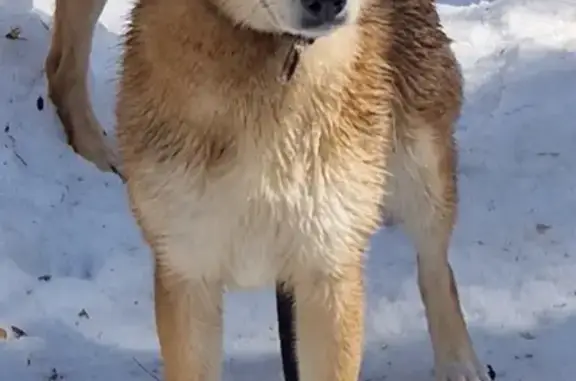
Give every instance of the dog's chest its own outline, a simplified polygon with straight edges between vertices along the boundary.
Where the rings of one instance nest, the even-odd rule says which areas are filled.
[[[371,229],[378,212],[378,204],[382,196],[382,188],[379,182],[383,161],[376,157],[380,140],[369,127],[341,117],[342,101],[336,95],[318,91],[295,92],[284,100],[284,106],[262,98],[257,104],[265,104],[243,114],[246,121],[232,129],[237,134],[229,146],[231,150],[218,155],[206,154],[199,165],[171,169],[168,182],[159,170],[158,186],[152,192],[156,210],[162,217],[150,216],[151,229],[161,236],[165,261],[171,268],[187,278],[222,280],[231,287],[254,287],[272,283],[279,277],[292,277],[301,272],[332,272],[358,252],[350,249],[359,241],[358,236]],[[231,119],[215,125],[233,125],[235,120]],[[220,147],[220,144],[209,142],[201,147]]]
[[[351,163],[348,167],[330,167],[319,154],[314,138],[293,146],[273,147],[268,146],[252,147],[255,151],[235,157],[223,173],[214,176],[200,170],[179,169],[166,180],[159,181],[147,203],[147,210],[143,210],[145,225],[159,237],[162,261],[181,276],[194,280],[207,279],[222,280],[231,287],[255,287],[273,283],[280,276],[292,276],[303,268],[310,271],[330,271],[351,255],[346,249],[362,214],[368,219],[377,195],[369,195],[355,183],[355,171],[362,170]]]

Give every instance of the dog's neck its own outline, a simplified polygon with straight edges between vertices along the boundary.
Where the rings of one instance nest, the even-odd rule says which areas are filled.
[[[302,51],[314,42],[314,39],[297,36],[288,35],[286,38],[292,39],[291,46],[289,50],[282,68],[280,75],[280,81],[283,83],[288,83],[292,78],[300,62],[301,55]]]
[[[315,39],[308,37],[286,33],[279,35],[278,42],[282,45],[287,45],[288,48],[286,53],[284,53],[287,49],[278,48],[278,54],[282,56],[285,54],[284,60],[281,70],[278,74],[278,78],[281,83],[286,84],[291,81],[301,61],[301,56],[305,49],[314,43]],[[213,17],[217,18],[227,23],[233,24],[233,22],[226,16],[222,14],[210,0],[203,0],[204,7],[211,13]],[[268,34],[266,33],[253,31],[253,33],[260,34]],[[243,28],[239,26],[232,26],[235,28]]]
[[[235,98],[246,96],[255,97],[262,94],[283,96],[283,88],[305,93],[312,87],[320,89],[327,87],[336,92],[356,55],[360,35],[355,27],[347,27],[335,32],[330,36],[320,38],[311,43],[300,36],[262,33],[235,24],[207,1],[172,0],[165,3],[157,0],[141,3],[134,14],[137,27],[128,32],[133,45],[128,51],[139,49],[146,62],[153,63],[155,77],[173,94],[179,93],[184,97],[193,97],[202,92],[202,98],[198,103],[205,103],[212,98],[217,102],[233,102]],[[178,79],[174,82],[164,80],[167,78]],[[142,71],[148,66],[142,64]]]

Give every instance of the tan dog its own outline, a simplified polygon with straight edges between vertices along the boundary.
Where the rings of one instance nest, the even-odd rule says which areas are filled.
[[[447,256],[457,206],[456,155],[452,132],[461,107],[461,77],[447,37],[442,33],[433,0],[138,0],[125,44],[117,109],[119,142],[132,209],[156,258],[155,292],[157,324],[167,381],[216,381],[221,378],[222,296],[224,289],[267,286],[282,281],[294,295],[300,380],[305,381],[355,381],[358,377],[362,353],[364,296],[361,265],[370,238],[379,226],[381,204],[403,222],[418,251],[418,277],[435,356],[437,381],[485,381],[489,379],[474,352],[460,308],[457,290]],[[85,152],[100,152],[98,139],[92,140],[95,124],[82,121],[90,113],[84,84],[89,38],[104,0],[58,0],[55,51],[68,52],[70,60],[60,59],[60,75],[80,80],[78,87],[66,87],[67,80],[52,83],[51,90],[63,115],[70,115],[69,131],[74,131],[78,146],[95,146]]]

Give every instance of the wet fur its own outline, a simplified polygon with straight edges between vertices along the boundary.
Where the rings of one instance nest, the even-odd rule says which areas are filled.
[[[284,282],[294,295],[300,378],[304,381],[354,381],[358,377],[362,352],[364,296],[362,268],[370,237],[380,225],[382,207],[402,221],[418,252],[418,277],[434,351],[437,381],[488,381],[475,355],[462,314],[447,252],[457,210],[456,161],[453,128],[461,107],[461,76],[431,0],[365,0],[358,21],[323,37],[305,50],[294,76],[287,85],[278,79],[291,41],[279,35],[259,32],[275,26],[259,27],[262,20],[237,13],[233,0],[225,1],[231,6],[221,13],[220,3],[186,0],[142,0],[135,6],[125,44],[117,109],[119,142],[132,210],[155,257],[156,317],[167,381],[217,381],[221,376],[222,292],[227,289],[258,287]]]

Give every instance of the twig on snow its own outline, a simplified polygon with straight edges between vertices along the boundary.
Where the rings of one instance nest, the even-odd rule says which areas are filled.
[[[133,356],[133,361],[147,374],[152,378],[157,381],[160,381],[159,377],[147,369],[134,357]]]

